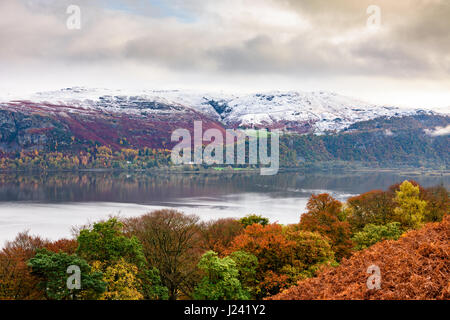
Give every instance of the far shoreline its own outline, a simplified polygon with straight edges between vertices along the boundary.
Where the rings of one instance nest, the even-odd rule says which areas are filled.
[[[396,166],[381,166],[377,167],[365,164],[350,162],[341,162],[337,163],[331,162],[319,162],[317,163],[305,163],[305,166],[299,167],[283,167],[279,168],[278,173],[294,172],[299,173],[368,173],[372,172],[377,173],[393,173],[413,175],[440,176],[450,176],[450,169],[442,169],[434,167],[424,167],[404,166],[400,165]],[[82,173],[113,172],[117,173],[142,174],[211,174],[215,175],[219,174],[259,174],[261,169],[258,167],[251,168],[215,167],[211,166],[206,168],[200,166],[188,169],[186,166],[170,166],[168,167],[156,167],[143,170],[144,169],[90,168],[66,169],[42,169],[20,170],[0,170],[0,174],[19,174],[72,173]]]

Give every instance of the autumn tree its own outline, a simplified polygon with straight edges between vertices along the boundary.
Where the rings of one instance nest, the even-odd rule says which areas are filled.
[[[370,224],[383,225],[393,221],[394,209],[395,205],[391,193],[379,190],[375,190],[351,198],[347,200],[348,212],[348,222],[350,223],[353,232],[361,231],[365,225]]]
[[[0,251],[0,300],[31,300],[43,298],[44,294],[42,290],[36,285],[39,283],[39,279],[35,276],[31,274],[31,270],[27,266],[26,262],[29,257],[20,249],[14,251],[6,250]]]
[[[395,220],[399,222],[404,230],[411,229],[416,229],[420,227],[424,221],[425,213],[427,202],[419,199],[420,192],[420,188],[414,185],[407,180],[400,185],[399,189],[396,193],[395,202],[397,206],[394,210],[394,214]]]
[[[446,188],[443,185],[439,186],[428,188],[423,193],[421,199],[427,201],[427,206],[425,210],[425,215],[424,220],[427,222],[435,222],[442,221],[444,216],[450,213],[450,201],[449,194]]]
[[[308,212],[301,215],[300,228],[303,230],[317,232],[326,237],[331,245],[337,260],[339,260],[350,255],[352,247],[350,225],[345,219],[341,202],[333,198],[328,194],[320,194],[318,195],[312,195],[307,204]]]
[[[404,183],[402,181],[401,183],[397,183],[390,186],[389,187],[387,191],[391,196],[394,199],[396,195],[396,193],[400,190],[400,186]],[[419,189],[419,194],[421,195],[425,194],[425,188],[418,183],[417,181],[413,180],[406,180],[410,183],[415,187],[418,187]]]
[[[69,254],[75,254],[76,251],[78,247],[78,242],[74,239],[61,239],[53,242],[49,242],[49,243],[45,245],[45,249],[56,253],[63,252]]]
[[[285,232],[280,224],[271,224],[264,226],[258,224],[254,224],[247,227],[242,234],[235,238],[229,250],[230,254],[237,251],[243,251],[254,255],[258,261],[258,265],[256,269],[256,275],[257,284],[253,291],[256,298],[260,298],[277,293],[281,290],[295,283],[301,275],[311,274],[314,268],[321,264],[333,261],[333,253],[327,241],[318,234],[314,234],[306,232],[301,233],[294,231]],[[314,258],[310,255],[318,255]]]
[[[203,252],[200,248],[201,241],[198,222],[199,218],[193,215],[186,215],[174,210],[159,210],[137,218],[130,218],[125,221],[127,232],[132,235],[137,237],[143,245],[143,251],[146,258],[150,265],[154,266],[159,270],[162,283],[169,289],[169,299],[176,299],[181,295],[190,296],[198,279],[198,274],[196,266]]]
[[[44,293],[38,286],[39,278],[31,273],[31,270],[26,263],[35,255],[37,250],[41,249],[50,242],[37,237],[30,236],[27,232],[22,232],[12,241],[7,242],[4,248],[0,252],[0,300],[31,300],[44,298]]]
[[[212,250],[222,256],[228,248],[233,240],[237,235],[241,234],[244,229],[240,221],[232,218],[226,218],[224,219],[219,219],[214,221],[206,222],[202,223],[200,227],[201,240],[201,244],[202,248],[206,251]]]
[[[51,243],[49,240],[43,239],[37,236],[31,236],[27,230],[18,234],[13,241],[8,241],[5,246],[5,249],[13,251],[15,250],[19,250],[23,251],[26,255],[31,257],[35,254],[37,250],[43,248]]]
[[[335,254],[326,238],[316,232],[312,232],[299,230],[294,230],[287,228],[284,232],[287,240],[295,242],[295,248],[292,253],[293,255],[293,260],[288,270],[289,270],[290,278],[291,282],[295,283],[301,279],[314,276],[317,270],[318,270],[325,265],[335,265]]]
[[[142,285],[138,275],[139,271],[135,264],[127,263],[123,258],[113,264],[105,264],[99,261],[95,261],[93,264],[93,269],[103,274],[102,280],[107,284],[107,290],[98,298],[101,300],[142,300],[144,297],[140,291],[141,285]]]
[[[369,224],[382,225],[397,221],[399,217],[395,215],[394,210],[398,204],[395,200],[397,193],[400,191],[401,183],[389,187],[388,191],[381,191],[377,190],[368,192],[351,198],[347,201],[348,211],[348,222],[351,224],[353,232],[361,232],[365,225]],[[424,213],[423,222],[433,222],[442,221],[442,219],[449,211],[449,199],[448,192],[445,187],[439,186],[428,188],[424,188],[417,182],[410,180],[412,186],[419,190],[419,199],[427,203]]]
[[[16,299],[20,300],[33,299],[42,299],[45,297],[44,292],[37,284],[41,281],[36,275],[32,274],[31,269],[28,265],[28,261],[35,256],[37,251],[44,248],[56,253],[60,252],[64,252],[69,254],[73,254],[77,245],[75,240],[62,239],[54,242],[35,236],[31,236],[28,232],[23,232],[18,234],[16,238],[12,241],[7,242],[5,246],[0,252],[0,299]]]
[[[291,261],[291,253],[294,247],[294,241],[288,241],[283,234],[281,225],[275,224],[264,226],[260,224],[254,224],[247,227],[242,234],[236,237],[228,251],[230,254],[235,251],[244,251],[252,254],[257,257],[258,261],[257,276],[257,280],[258,284],[254,291],[258,299],[268,295],[277,293],[283,288],[289,286],[286,282],[288,277],[281,274],[281,269]],[[281,278],[282,282],[277,280]]]

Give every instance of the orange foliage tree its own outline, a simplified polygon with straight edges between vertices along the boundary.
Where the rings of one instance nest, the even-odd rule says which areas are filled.
[[[247,227],[242,235],[237,236],[232,243],[229,253],[237,251],[244,251],[255,255],[258,259],[257,277],[259,285],[255,291],[258,298],[277,293],[289,285],[288,280],[289,276],[281,273],[281,269],[291,261],[291,252],[295,245],[295,241],[290,241],[282,234],[282,226],[277,224],[272,224],[264,226],[259,224],[255,224]]]
[[[29,235],[28,232],[22,232],[12,241],[7,242],[3,250],[0,251],[0,300],[37,300],[45,298],[45,294],[38,286],[40,279],[33,275],[28,265],[28,261],[35,256],[37,250],[45,248],[54,252],[64,252],[69,254],[73,254],[77,246],[77,241],[64,239],[53,242],[34,236]]]
[[[27,265],[28,260],[35,256],[36,250],[44,247],[49,242],[37,237],[30,236],[27,231],[18,235],[14,241],[7,242],[6,246],[0,253],[0,299],[5,300],[11,300],[15,299],[24,300],[42,299],[44,295],[42,291],[38,288],[39,279],[33,275]]]
[[[319,234],[292,230],[283,230],[282,226],[278,224],[271,224],[264,226],[260,224],[255,224],[247,227],[242,234],[237,236],[233,241],[231,246],[228,251],[230,253],[238,251],[244,251],[252,254],[258,258],[258,266],[256,271],[257,285],[252,291],[256,294],[255,298],[260,298],[277,293],[281,290],[294,284],[301,278],[305,276],[310,276],[312,271],[321,264],[331,262],[335,259],[329,244]]]
[[[312,195],[307,204],[308,212],[302,215],[299,227],[300,229],[319,233],[328,239],[337,258],[339,260],[350,255],[352,246],[350,226],[346,220],[343,211],[343,207],[341,202],[335,199],[328,194],[320,194],[318,195]]]

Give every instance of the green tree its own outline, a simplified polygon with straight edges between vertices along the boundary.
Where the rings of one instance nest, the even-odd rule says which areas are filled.
[[[91,229],[87,229],[81,230],[77,240],[79,245],[76,253],[88,261],[115,262],[123,258],[127,262],[132,263],[139,267],[145,266],[145,257],[142,250],[142,245],[136,237],[126,237],[123,233],[123,224],[115,218],[113,218],[105,222],[95,223]]]
[[[361,250],[369,247],[378,242],[385,240],[395,240],[399,239],[403,232],[400,227],[400,223],[396,222],[393,222],[386,225],[379,225],[369,224],[364,227],[362,231],[358,232],[353,236],[352,241],[356,244],[355,247],[356,250]]]
[[[154,267],[146,269],[144,273],[140,275],[140,278],[142,286],[142,291],[145,299],[156,300],[168,300],[169,296],[167,287],[163,285],[160,275],[160,273],[158,269]]]
[[[161,282],[159,275],[159,271],[152,266],[148,266],[141,242],[134,236],[129,237],[124,234],[123,230],[124,226],[121,222],[114,218],[104,222],[95,223],[92,228],[81,230],[78,239],[79,245],[76,253],[90,262],[96,263],[103,272],[113,272],[121,269],[120,265],[129,264],[131,269],[134,265],[139,269],[136,275],[137,281],[140,285],[139,289],[145,299],[167,299],[167,289]],[[116,285],[112,281],[108,286],[108,291]],[[116,295],[117,298],[122,295]],[[110,276],[108,279],[113,280]]]
[[[419,186],[415,186],[408,181],[404,181],[396,192],[395,202],[397,206],[394,210],[395,221],[399,222],[404,230],[411,229],[415,229],[419,228],[422,224],[425,216],[425,210],[427,206],[427,202],[420,199],[420,190]]]
[[[258,260],[256,256],[247,252],[243,251],[236,251],[228,255],[236,264],[239,274],[239,279],[244,289],[253,294],[256,286],[256,270],[258,266]]]
[[[28,265],[32,270],[32,273],[41,280],[39,285],[43,290],[47,299],[56,300],[65,300],[76,299],[82,296],[91,299],[97,298],[105,291],[106,283],[102,281],[102,272],[92,272],[91,267],[85,260],[74,255],[69,255],[65,253],[55,253],[44,249],[40,249],[35,256],[29,260]],[[70,266],[76,266],[80,268],[81,275],[81,284],[80,289],[69,289],[67,285],[67,280],[70,275],[66,272]]]
[[[245,228],[250,225],[256,224],[260,224],[264,226],[268,225],[269,223],[269,219],[261,216],[259,215],[248,215],[248,216],[241,218],[239,221],[243,226]]]
[[[193,296],[195,300],[245,300],[250,298],[250,294],[245,290],[243,289],[239,279],[239,271],[234,260],[231,257],[219,258],[218,254],[212,251],[209,251],[203,255],[198,264],[198,268],[206,274],[195,289]]]

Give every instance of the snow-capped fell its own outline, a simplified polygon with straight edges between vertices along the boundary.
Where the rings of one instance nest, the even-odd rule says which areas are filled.
[[[320,132],[332,130],[342,130],[356,122],[368,120],[382,116],[390,116],[415,114],[417,111],[412,109],[408,110],[389,107],[383,107],[369,104],[358,100],[333,93],[325,92],[271,92],[273,93],[254,94],[235,97],[228,99],[221,99],[227,106],[221,115],[223,119],[226,123],[234,123],[240,126],[259,126],[270,125],[276,123],[314,123],[315,130]]]
[[[130,91],[99,89],[75,88],[67,88],[57,91],[36,93],[27,97],[22,97],[17,100],[26,100],[38,103],[45,102],[61,105],[77,106],[87,110],[92,109],[98,109],[109,112],[122,112],[141,115],[143,111],[155,113],[161,112],[155,105],[170,105],[176,107],[164,112],[172,112],[184,108],[189,108],[221,122],[226,126],[239,127],[260,127],[289,129],[301,127],[305,130],[319,133],[327,131],[341,131],[356,122],[369,120],[382,116],[393,116],[412,115],[421,112],[432,112],[414,109],[402,109],[395,107],[379,106],[330,92],[282,92],[278,91],[265,93],[245,94],[203,93],[177,90],[169,91],[148,90]]]

